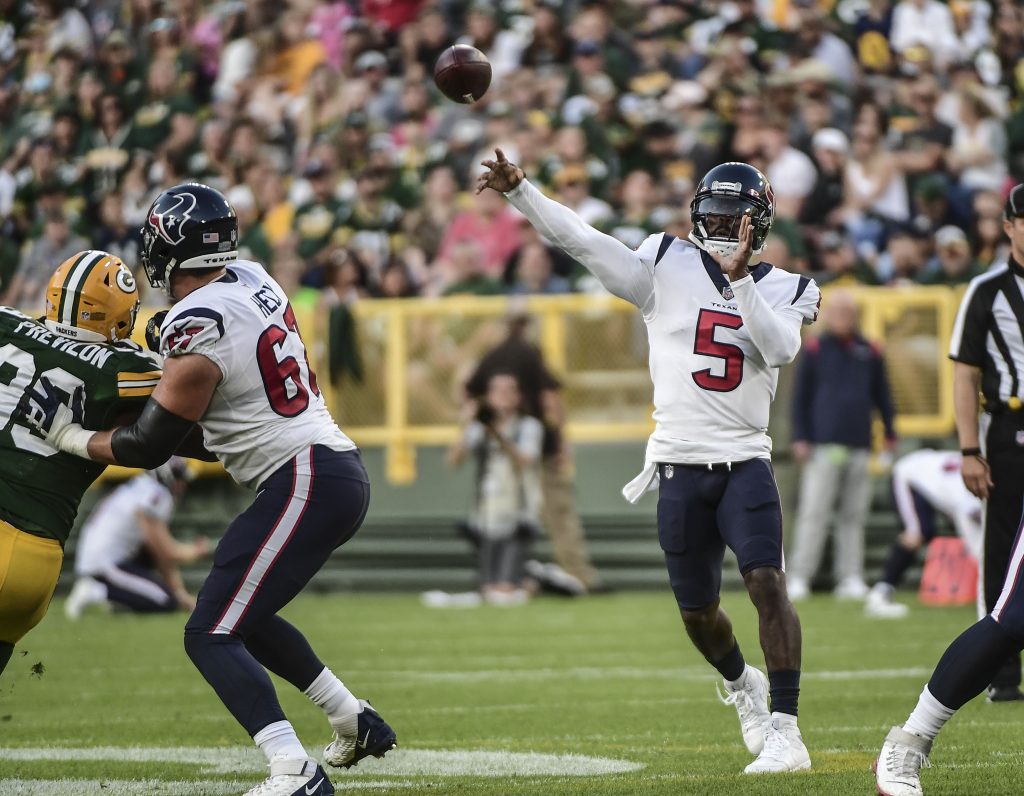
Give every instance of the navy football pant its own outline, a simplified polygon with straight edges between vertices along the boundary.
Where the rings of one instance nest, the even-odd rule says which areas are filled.
[[[230,711],[251,736],[272,723],[285,719],[265,667],[301,690],[305,690],[325,667],[300,632],[276,614],[302,590],[336,548],[352,537],[364,519],[369,501],[369,482],[357,451],[339,452],[315,445],[281,467],[260,485],[255,502],[232,522],[216,549],[212,569],[197,598],[197,606],[185,628],[185,647],[190,658]]]
[[[997,604],[1003,597],[1007,572],[1012,568],[1019,548],[1019,532],[1024,504],[1024,449],[1018,441],[1020,434],[1024,433],[1024,424],[1015,412],[992,416],[986,435],[986,452],[994,485],[986,502],[982,571],[986,609],[992,612],[1001,625],[1005,624],[997,613]],[[1019,686],[1021,682],[1021,655],[1015,653],[1009,656],[992,681],[992,686],[1003,687]],[[1014,615],[1020,613],[1020,622],[1024,624],[1024,604],[1017,607],[1004,607],[999,613]],[[1012,628],[1007,628],[1016,635],[1022,635]],[[1014,602],[1022,598],[1018,594]]]
[[[151,613],[172,612],[178,609],[178,603],[171,590],[154,569],[132,560],[108,567],[93,578],[107,586],[107,601],[139,613]]]
[[[664,553],[673,591],[680,609],[697,610],[712,604],[719,596],[723,558],[726,545],[735,553],[741,574],[760,567],[783,568],[783,537],[781,505],[770,461],[759,458],[731,464],[732,468],[659,464],[660,492],[657,513],[659,540]]]
[[[1024,517],[1018,521],[1018,530],[1011,551],[1009,568],[1005,576],[1002,590],[991,613],[963,633],[947,648],[928,684],[929,691],[944,705],[955,710],[982,692],[989,683],[998,687],[1012,687],[1020,683],[1020,653],[1024,646]]]

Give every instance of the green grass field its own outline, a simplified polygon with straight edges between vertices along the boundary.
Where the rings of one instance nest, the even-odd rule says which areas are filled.
[[[337,595],[301,597],[285,612],[353,691],[372,700],[398,732],[400,750],[332,777],[338,792],[487,795],[555,794],[873,794],[869,765],[890,725],[904,720],[938,656],[951,638],[971,621],[972,611],[915,608],[905,622],[867,622],[858,606],[819,597],[801,606],[805,645],[800,723],[815,766],[813,772],[752,778],[739,774],[750,758],[742,744],[734,711],[718,703],[713,673],[688,645],[668,591],[663,594],[620,594],[580,601],[540,600],[523,608],[439,612],[421,607],[414,595]],[[188,662],[179,639],[184,619],[89,615],[73,625],[56,602],[45,621],[28,638],[0,683],[0,794],[240,794],[264,777],[264,761]],[[1024,794],[1024,705],[989,705],[979,698],[962,710],[941,736],[923,780],[929,794]],[[304,743],[318,752],[328,738],[326,723],[315,706],[280,682],[283,704]],[[752,611],[742,594],[729,594],[725,601],[748,659],[762,666]]]

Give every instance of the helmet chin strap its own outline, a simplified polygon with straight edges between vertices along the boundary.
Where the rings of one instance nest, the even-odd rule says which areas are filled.
[[[720,239],[714,239],[702,240],[696,236],[691,232],[688,237],[694,245],[710,254],[717,254],[721,256],[730,256],[735,253],[739,246],[739,242],[730,240]],[[753,251],[748,265],[755,265],[761,261],[761,256],[763,252],[763,247]]]
[[[63,337],[83,342],[91,342],[104,343],[118,339],[113,336],[109,338],[97,332],[68,324],[63,324],[49,319],[45,319],[44,324],[51,331]]]
[[[172,259],[165,270],[163,284],[163,290],[168,299],[173,303],[174,299],[173,291],[171,281],[171,275],[176,264],[176,260]]]

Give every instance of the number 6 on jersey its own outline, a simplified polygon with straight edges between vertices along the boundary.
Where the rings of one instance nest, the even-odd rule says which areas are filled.
[[[308,356],[300,335],[292,307],[288,304],[282,316],[287,328],[274,325],[268,326],[258,339],[256,355],[265,390],[271,407],[276,413],[284,417],[293,417],[303,412],[308,407],[310,390],[316,396],[320,395],[315,375],[308,361]],[[303,380],[303,364],[308,378],[306,384]],[[296,355],[301,352],[302,365]]]

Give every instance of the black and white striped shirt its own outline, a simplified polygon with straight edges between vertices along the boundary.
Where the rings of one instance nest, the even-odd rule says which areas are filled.
[[[1024,399],[1024,268],[1011,257],[1007,265],[998,267],[972,280],[960,306],[954,326],[950,346],[950,356],[953,360],[978,367],[982,370],[981,386],[987,410],[1004,405],[1013,398]]]

